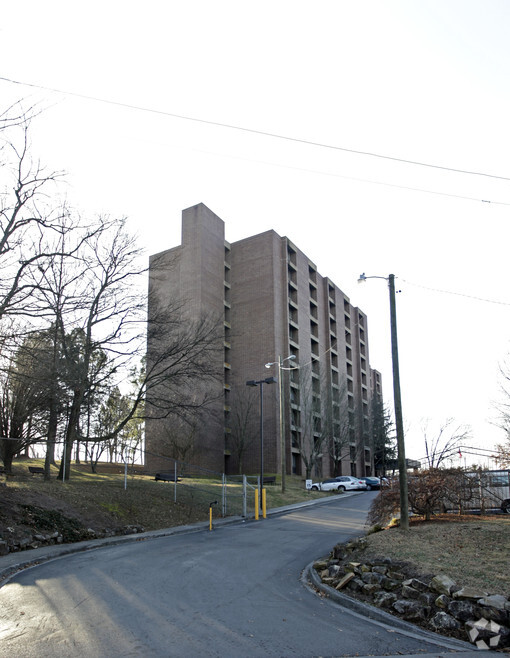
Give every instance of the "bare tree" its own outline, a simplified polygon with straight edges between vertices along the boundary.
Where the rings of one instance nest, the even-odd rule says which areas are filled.
[[[510,468],[510,435],[509,433],[506,443],[498,444],[496,446],[496,453],[494,457],[498,464],[503,468]]]
[[[243,464],[244,456],[258,438],[258,433],[253,422],[253,418],[258,412],[258,410],[255,398],[252,394],[254,390],[244,387],[238,387],[232,391],[232,401],[230,407],[230,431],[228,438],[227,446],[231,451],[235,459],[239,474],[243,473]]]
[[[460,446],[464,445],[471,437],[471,431],[469,427],[456,424],[453,418],[448,418],[436,428],[430,429],[430,420],[426,420],[422,421],[422,431],[425,445],[426,457],[427,469],[437,469],[448,459],[458,451]]]
[[[299,426],[301,431],[297,433],[295,445],[298,449],[305,468],[305,479],[310,479],[313,471],[318,477],[322,477],[322,464],[323,452],[327,449],[328,425],[323,423],[321,403],[321,388],[320,379],[314,376],[309,367],[302,367],[298,372],[299,383],[300,407],[300,412],[292,411],[299,416],[293,420],[293,424]]]
[[[326,399],[322,414],[323,418],[322,429],[324,435],[326,447],[333,465],[333,476],[337,476],[342,475],[342,463],[349,459],[350,455],[350,445],[353,439],[353,434],[354,430],[352,413],[350,413],[346,381],[344,378],[340,387],[331,387],[326,382],[322,389],[327,391]]]
[[[0,319],[8,316],[38,317],[39,309],[34,306],[33,289],[38,283],[37,267],[52,255],[46,239],[60,223],[62,209],[50,206],[47,199],[51,189],[55,190],[61,175],[57,172],[47,171],[31,157],[29,140],[30,118],[15,112],[14,116],[4,115],[0,119],[0,126],[3,130],[3,145],[0,152]]]
[[[495,404],[498,416],[494,424],[503,431],[506,441],[496,445],[496,453],[494,457],[500,466],[510,468],[510,365],[507,360],[500,368],[500,391],[501,395],[499,401]]]

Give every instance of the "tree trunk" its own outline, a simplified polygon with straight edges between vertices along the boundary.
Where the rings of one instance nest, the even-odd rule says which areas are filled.
[[[6,474],[12,474],[12,467],[13,455],[10,451],[6,451],[4,454],[3,459],[3,464]]]
[[[68,425],[64,445],[65,448],[63,457],[61,461],[58,477],[58,479],[64,481],[69,479],[73,445],[78,436],[77,431],[80,414],[80,410],[83,397],[83,392],[79,389],[74,391],[73,399],[69,415]]]
[[[55,465],[55,447],[57,431],[58,419],[57,408],[53,397],[50,401],[50,406],[47,435],[48,433],[44,471],[44,480],[50,480],[50,465]]]

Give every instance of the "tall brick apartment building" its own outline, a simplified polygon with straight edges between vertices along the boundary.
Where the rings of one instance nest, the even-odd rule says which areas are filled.
[[[178,296],[184,301],[186,317],[196,320],[203,316],[214,316],[222,326],[216,354],[209,366],[217,376],[216,383],[207,383],[215,399],[193,431],[193,453],[185,458],[192,463],[218,472],[233,473],[258,473],[260,466],[260,388],[247,387],[246,381],[282,376],[282,418],[280,418],[279,384],[263,385],[264,472],[280,473],[282,444],[280,430],[284,427],[286,472],[305,475],[307,463],[314,462],[310,475],[317,477],[341,474],[368,475],[373,473],[373,452],[370,435],[370,407],[372,396],[381,394],[381,375],[369,366],[367,318],[329,278],[320,275],[315,264],[289,239],[271,230],[230,244],[225,239],[225,223],[202,203],[182,211],[182,245],[150,257],[149,291],[159,298]],[[170,456],[168,443],[163,447],[161,437],[180,431],[173,417],[163,420],[146,420],[147,467],[155,471],[169,465],[157,455]],[[283,362],[284,371],[276,365],[266,368],[265,364],[289,357],[296,357]],[[169,265],[162,275],[161,263]],[[148,362],[152,356],[149,343]]]

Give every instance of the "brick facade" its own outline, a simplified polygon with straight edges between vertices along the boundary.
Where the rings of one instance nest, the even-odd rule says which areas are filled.
[[[313,441],[321,455],[310,474],[315,477],[343,474],[365,475],[373,473],[373,456],[369,431],[370,400],[372,395],[381,395],[381,376],[369,366],[367,318],[330,279],[320,275],[314,263],[287,238],[270,231],[229,244],[225,239],[225,224],[202,203],[182,212],[182,245],[150,257],[149,299],[179,297],[183,302],[183,320],[215,316],[222,327],[216,355],[209,367],[218,376],[214,402],[194,432],[194,451],[187,461],[218,472],[258,473],[260,466],[260,387],[246,387],[246,381],[280,376],[278,365],[265,369],[265,364],[294,355],[296,359],[283,362],[283,367],[299,364],[299,369],[282,370],[283,412],[287,473],[304,474]],[[279,384],[263,384],[264,472],[280,473],[281,455]],[[179,431],[180,424],[171,417],[163,421],[148,420],[146,427],[147,467],[155,471],[166,463],[157,455],[169,453],[161,444],[161,437]],[[334,439],[341,453],[336,463],[328,446]],[[152,345],[148,344],[148,359],[150,363]]]

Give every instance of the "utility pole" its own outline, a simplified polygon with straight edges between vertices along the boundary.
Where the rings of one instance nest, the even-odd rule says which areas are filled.
[[[282,378],[283,378],[282,361],[281,355],[279,355],[278,365],[279,369],[279,395],[280,417],[280,438],[281,460],[281,490],[284,494],[286,485],[286,456],[285,433],[284,403],[283,396],[283,392],[284,388]]]
[[[404,530],[409,530],[408,496],[407,475],[407,467],[406,463],[403,424],[399,371],[396,310],[395,289],[394,274],[388,276],[390,304],[391,342],[393,373],[393,378],[394,400],[397,440],[400,496],[400,527]]]

